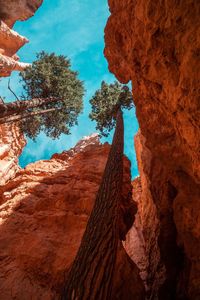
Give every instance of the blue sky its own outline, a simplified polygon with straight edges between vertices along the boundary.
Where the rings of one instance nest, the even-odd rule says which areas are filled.
[[[91,0],[59,0],[55,1],[49,0],[44,0],[43,4],[36,13],[35,16],[24,22],[17,22],[14,27],[17,32],[28,38],[30,42],[21,49],[18,53],[22,62],[32,62],[35,58],[35,54],[43,50],[68,56],[71,60],[73,69],[79,72],[79,78],[85,82],[86,93],[84,100],[84,112],[79,118],[79,125],[72,128],[72,134],[68,136],[62,135],[59,140],[52,140],[48,138],[43,134],[40,134],[35,142],[29,140],[20,158],[20,163],[23,167],[29,163],[41,159],[49,159],[53,153],[61,152],[72,147],[84,136],[96,132],[95,127],[95,123],[90,121],[88,117],[90,110],[89,100],[99,86],[102,80],[109,82],[115,81],[114,77],[108,70],[107,62],[103,55],[104,43],[104,29],[109,13],[107,5],[107,0],[93,0],[91,9]],[[138,123],[133,109],[124,113],[125,129],[125,152],[131,161],[132,165],[132,176],[134,177],[138,175],[137,165],[134,151],[133,138],[138,129]],[[5,96],[7,101],[13,101],[13,96],[7,89],[8,79],[1,79],[0,86],[1,96]],[[20,97],[21,91],[21,86],[19,82],[18,74],[16,72],[11,75],[11,87]],[[112,133],[106,140],[105,137],[102,141],[112,141]]]

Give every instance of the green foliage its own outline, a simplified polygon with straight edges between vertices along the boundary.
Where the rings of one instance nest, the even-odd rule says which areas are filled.
[[[39,114],[32,116],[31,115],[26,119],[21,121],[21,129],[27,136],[33,139],[43,130],[46,134],[46,135],[52,138],[58,138],[62,133],[66,134],[70,134],[70,128],[77,123],[77,118],[83,107],[83,97],[84,93],[83,82],[77,78],[78,73],[71,70],[70,60],[62,55],[48,54],[43,51],[37,55],[37,60],[33,62],[32,66],[20,73],[21,79],[25,93],[23,96],[24,99],[45,98],[54,97],[59,98],[57,102],[48,101],[44,105],[37,108],[32,108],[27,111],[31,113],[42,111],[54,108],[56,109],[53,111]]]
[[[125,108],[129,110],[133,107],[133,102],[132,95],[130,91],[128,86],[120,84],[116,80],[113,84],[108,84],[102,81],[100,89],[96,91],[90,102],[92,106],[92,111],[89,116],[93,120],[97,123],[96,129],[99,130],[102,136],[108,136],[110,131],[115,127],[117,111]]]

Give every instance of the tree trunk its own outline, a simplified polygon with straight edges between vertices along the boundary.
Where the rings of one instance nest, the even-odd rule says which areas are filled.
[[[1,118],[0,116],[0,124],[2,124],[14,122],[20,121],[29,117],[38,115],[45,114],[49,112],[54,112],[52,111],[61,110],[58,108],[50,108],[52,109],[47,109],[36,111],[24,113],[16,115],[13,115]]]
[[[31,100],[17,101],[9,103],[1,103],[0,106],[0,117],[5,117],[10,116],[16,114],[22,113],[24,111],[25,113],[25,110],[42,106],[42,105],[54,102],[57,102],[61,100],[58,98],[50,97],[48,98],[36,98]]]
[[[122,112],[118,111],[116,128],[111,148],[106,166],[101,183],[92,212],[90,217],[79,249],[68,276],[63,294],[60,299],[65,300],[110,300],[112,293],[114,269],[116,261],[117,248],[119,239],[119,230],[118,226],[119,210],[119,204],[121,197],[123,174],[123,156],[124,130]]]

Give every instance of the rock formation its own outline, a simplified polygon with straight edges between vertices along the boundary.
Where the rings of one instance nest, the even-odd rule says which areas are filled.
[[[200,2],[195,0],[187,1],[180,1],[170,0],[158,2],[151,0],[145,1],[121,0],[109,0],[111,14],[105,30],[105,54],[108,60],[110,69],[122,83],[132,80],[134,102],[141,132],[137,138],[140,149],[141,158],[140,163],[141,181],[143,208],[147,205],[152,212],[151,215],[146,208],[142,213],[142,217],[145,246],[150,254],[148,271],[151,278],[151,296],[157,294],[160,299],[188,299],[195,300],[200,299],[200,201],[200,152],[200,125],[199,88],[200,62],[199,58],[200,50],[200,21],[199,17],[200,9]],[[156,283],[158,277],[162,275],[162,271],[157,268],[163,264],[165,268],[165,279],[159,288]],[[151,224],[154,232],[150,231],[149,238],[147,233]],[[155,251],[149,250],[151,245]]]
[[[133,197],[138,206],[138,212],[134,224],[129,232],[128,232],[124,246],[127,252],[134,262],[136,263],[140,270],[140,275],[144,282],[146,289],[147,299],[157,299],[158,295],[158,290],[165,280],[166,274],[165,267],[160,256],[160,251],[158,243],[158,239],[160,232],[160,223],[157,214],[156,206],[153,201],[148,178],[143,168],[143,161],[149,161],[151,157],[151,153],[144,145],[144,138],[138,133],[135,138],[135,145],[140,176],[132,181],[133,189]]]
[[[0,77],[9,76],[13,70],[21,71],[29,65],[24,63],[18,62],[19,58],[16,53],[28,40],[11,29],[14,24],[17,20],[24,20],[32,16],[36,10],[41,4],[43,0],[24,0],[18,1],[11,0],[3,1],[5,0],[0,0]],[[24,147],[26,142],[17,125],[13,123],[14,124],[0,125],[0,186],[5,185],[7,181],[14,177],[17,171],[20,169],[18,163],[18,159]],[[2,99],[0,99],[0,104],[2,103]]]
[[[8,27],[4,22],[0,20],[0,75],[1,77],[5,77],[10,75],[12,71],[16,70],[17,71],[21,71],[28,66],[30,65],[28,64],[18,62],[19,58],[16,54],[16,53],[24,44],[28,42],[28,40],[18,34],[13,30]]]
[[[25,37],[21,36],[13,30],[11,29],[14,24],[17,20],[25,20],[33,15],[34,13],[42,3],[42,0],[29,0],[17,1],[11,0],[3,1],[5,0],[0,0],[0,77],[5,77],[10,75],[12,71],[21,71],[25,69],[30,64],[18,62],[19,58],[16,53],[24,44],[28,42],[28,41]]]
[[[105,32],[106,47],[105,52],[111,70],[121,82],[126,83],[131,79],[136,110],[141,130],[135,138],[135,142],[140,176],[133,181],[133,196],[138,205],[138,213],[134,224],[124,242],[124,247],[129,255],[137,264],[140,270],[140,275],[145,284],[147,300],[200,300],[200,169],[200,129],[200,102],[199,98],[200,42],[200,2],[195,0],[185,1],[168,0],[157,2],[153,0],[109,0],[111,14]],[[18,158],[26,142],[15,125],[0,126],[0,132],[0,295],[3,300],[18,299],[56,299],[63,287],[63,283],[77,251],[91,211],[100,182],[109,151],[109,145],[100,145],[96,135],[83,140],[72,149],[61,154],[55,154],[50,161],[41,161],[31,164],[24,169],[18,167]],[[43,0],[0,1],[0,76],[9,76],[13,70],[23,70],[27,65],[19,62],[16,53],[28,40],[11,29],[16,20],[24,20],[32,16]],[[126,254],[123,248],[119,247],[117,256],[118,264],[116,268],[115,289],[127,299],[142,298],[142,286],[137,269]],[[124,159],[124,171],[123,194],[125,198],[130,191],[130,168],[128,160]],[[131,289],[131,295],[125,292]]]
[[[0,19],[1,19],[10,27],[12,27],[17,20],[19,20],[23,21],[29,18],[34,15],[35,11],[40,7],[43,1],[44,0],[0,0]]]
[[[18,159],[26,143],[24,138],[16,124],[10,124],[8,125],[0,125],[0,187],[5,185],[7,181],[14,177],[16,173],[20,168],[18,164]]]
[[[78,249],[92,208],[105,166],[110,148],[108,144],[100,145],[97,135],[93,135],[89,138],[85,138],[72,149],[55,155],[49,161],[40,161],[30,164],[24,169],[19,170],[13,179],[0,188],[0,258],[0,267],[1,271],[0,280],[0,294],[3,300],[17,299],[21,300],[32,299],[57,299],[63,287],[63,283]],[[115,288],[119,295],[125,295],[128,288],[131,294],[129,300],[133,296],[137,299],[142,299],[143,289],[136,267],[125,253],[124,249],[120,247],[117,256],[117,265],[115,273]],[[123,199],[130,199],[131,184],[130,177],[130,162],[124,156]],[[133,207],[134,202],[130,201],[130,207]],[[121,208],[127,211],[128,207],[126,202],[126,207]],[[135,210],[131,210],[132,215]]]

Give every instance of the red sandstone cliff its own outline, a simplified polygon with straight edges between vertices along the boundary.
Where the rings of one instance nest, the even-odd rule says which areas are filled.
[[[89,217],[102,176],[110,148],[108,144],[103,145],[99,143],[97,134],[81,141],[71,150],[55,155],[48,161],[41,161],[28,165],[25,169],[21,169],[12,180],[0,188],[0,270],[0,294],[3,300],[17,299],[21,300],[34,299],[57,299],[63,285],[64,279],[77,251]],[[115,288],[117,295],[126,295],[126,299],[143,299],[143,287],[136,267],[128,257],[123,248],[119,247],[117,263],[115,274]],[[130,171],[130,162],[124,157],[123,197],[128,200],[131,190]],[[124,207],[122,202],[122,210],[129,210],[129,203]],[[133,214],[133,204],[131,200],[130,205]]]
[[[21,71],[25,69],[30,64],[19,62],[19,58],[16,53],[24,44],[28,42],[26,38],[18,34],[18,33],[11,29],[17,20],[25,20],[32,16],[42,3],[42,0],[24,0],[20,1],[8,0],[0,0],[0,77],[5,77],[10,75],[12,71]]]
[[[166,267],[165,282],[158,288],[159,299],[187,299],[196,300],[200,299],[200,188],[200,143],[200,107],[199,94],[200,62],[199,58],[200,50],[200,2],[195,0],[187,1],[181,1],[169,0],[165,1],[143,0],[139,1],[127,0],[109,0],[111,14],[105,30],[105,54],[108,60],[110,69],[122,83],[132,80],[134,101],[141,131],[140,135],[136,139],[136,149],[141,155],[140,163],[142,198],[142,219],[144,235],[147,251],[150,255],[148,273],[152,276],[150,286],[154,286],[157,280],[159,261]],[[154,288],[150,295],[156,294]],[[146,208],[145,203],[152,213]],[[151,243],[153,249],[149,248]]]
[[[26,143],[24,138],[16,124],[11,124],[9,125],[0,125],[0,187],[6,184],[7,181],[14,177],[16,173],[20,168],[18,164],[18,159]]]
[[[199,123],[200,117],[199,102],[199,32],[200,28],[199,23],[200,1],[157,1],[109,0],[111,14],[106,29],[106,53],[111,71],[124,83],[132,79],[134,100],[141,131],[135,140],[140,177],[133,182],[134,197],[138,204],[138,215],[124,245],[127,251],[140,268],[140,274],[145,283],[148,299],[181,299],[200,300],[200,228],[199,201],[200,197],[199,180],[200,176],[199,147]],[[95,198],[107,157],[109,146],[94,145],[85,148],[82,143],[70,151],[53,157],[50,161],[37,162],[20,171],[17,162],[18,157],[25,142],[15,126],[0,128],[1,137],[0,165],[1,185],[0,190],[0,231],[0,294],[3,299],[51,299],[57,295],[61,289],[64,276],[72,261],[76,252]],[[1,76],[8,76],[13,68],[20,69],[15,53],[27,40],[10,29],[17,19],[24,20],[32,15],[42,1],[0,1],[0,19],[2,20],[0,30],[0,50]],[[123,249],[119,249],[119,262],[115,285],[125,292],[129,289],[132,298],[140,295],[142,289],[137,270],[127,257]],[[130,189],[130,177],[128,163],[125,159],[127,167],[126,174],[128,181],[124,182],[124,194]]]
[[[35,11],[40,7],[43,1],[44,0],[0,0],[0,19],[1,19],[10,27],[12,27],[17,20],[19,20],[23,21],[29,18],[34,15]]]

